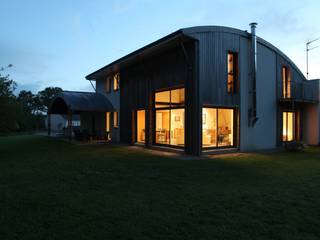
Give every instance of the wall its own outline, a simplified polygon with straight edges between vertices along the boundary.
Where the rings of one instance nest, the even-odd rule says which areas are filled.
[[[241,91],[240,120],[240,151],[247,151],[267,149],[271,149],[277,147],[277,102],[276,87],[277,77],[276,75],[277,71],[276,56],[275,52],[260,44],[257,45],[257,71],[256,86],[257,108],[257,117],[259,118],[254,127],[249,127],[248,122],[248,109],[250,108],[252,101],[250,92],[252,87],[251,62],[250,55],[251,57],[251,42],[246,38],[241,37],[241,57],[240,61],[241,75],[241,81],[240,85]]]
[[[119,90],[115,91],[113,91],[113,78],[111,78],[111,91],[107,93],[105,90],[105,84],[107,77],[99,79],[96,80],[96,92],[100,93],[106,96],[118,113],[119,123],[119,128],[114,128],[113,123],[113,114],[111,114],[111,119],[110,123],[111,129],[111,141],[114,142],[119,142],[120,140],[120,126],[121,122],[120,120],[121,116],[120,107],[120,99],[121,83],[121,79],[122,77],[120,73],[120,86]],[[105,123],[105,114],[103,114],[104,115],[103,117]]]
[[[305,106],[303,113],[303,141],[308,144],[313,145],[318,145],[320,140],[319,139],[319,133],[320,125],[319,127],[320,122],[319,115],[319,105],[317,104],[309,104]]]
[[[238,138],[238,144],[241,151],[275,148],[277,135],[277,109],[276,86],[276,56],[275,52],[266,47],[258,43],[258,61],[257,84],[257,111],[259,119],[254,128],[248,127],[248,111],[252,102],[250,95],[251,86],[251,42],[250,38],[231,33],[223,32],[197,32],[192,36],[199,40],[199,70],[200,106],[211,106],[234,107],[240,110],[240,132]],[[235,94],[227,94],[227,55],[228,51],[238,52],[239,69],[238,90]]]
[[[197,123],[194,119],[195,113],[193,110],[196,90],[194,87],[194,58],[195,50],[192,42],[187,40],[183,42],[188,57],[186,57],[182,47],[181,48],[182,39],[181,42],[175,41],[154,55],[144,57],[129,66],[121,69],[122,80],[120,84],[121,90],[121,141],[128,143],[133,143],[135,136],[133,121],[134,117],[134,110],[142,109],[146,109],[146,145],[152,145],[154,137],[155,114],[153,110],[153,97],[156,90],[168,89],[175,87],[185,87],[186,97],[186,105],[185,134],[186,138],[185,149],[191,153],[195,151],[193,148],[195,136],[193,132]]]

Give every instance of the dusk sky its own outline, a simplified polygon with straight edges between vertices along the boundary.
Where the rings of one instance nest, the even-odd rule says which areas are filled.
[[[126,54],[181,28],[202,25],[219,25],[232,27],[244,30],[249,30],[248,24],[253,21],[258,22],[257,35],[268,41],[280,49],[293,60],[305,75],[306,70],[305,43],[309,40],[320,37],[320,1],[291,1],[287,0],[277,1],[238,1],[192,0],[174,1],[133,0],[80,1],[64,0],[42,1],[30,0],[26,1],[16,0],[0,0],[1,18],[0,25],[1,29],[0,48],[0,67],[13,63],[13,67],[2,72],[10,75],[19,85],[18,90],[25,89],[35,92],[47,86],[57,86],[67,90],[92,91],[90,84],[85,78],[86,75]],[[310,52],[310,78],[320,78],[320,47]],[[313,45],[320,45],[320,40]]]

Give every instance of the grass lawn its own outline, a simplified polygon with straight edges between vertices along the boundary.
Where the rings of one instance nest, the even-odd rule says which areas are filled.
[[[320,148],[310,148],[303,153],[250,154],[203,160],[184,160],[151,155],[139,150],[129,150],[124,147],[96,146],[77,146],[66,142],[39,136],[0,137],[0,239],[140,239],[182,240],[191,239],[320,239]]]

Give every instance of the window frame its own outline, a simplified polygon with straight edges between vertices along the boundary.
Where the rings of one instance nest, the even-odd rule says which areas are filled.
[[[202,126],[203,118],[202,120],[203,114],[203,108],[209,108],[216,109],[216,127],[218,130],[219,121],[218,114],[218,110],[221,109],[226,109],[233,110],[233,130],[232,128],[233,134],[233,144],[229,146],[219,146],[218,143],[218,139],[216,145],[217,146],[212,146],[204,147],[202,142],[203,136],[202,137],[203,132],[201,129],[201,149],[204,150],[221,149],[234,148],[238,146],[238,118],[239,110],[237,106],[219,106],[209,105],[206,104],[202,106],[201,111],[201,128],[202,130]]]
[[[145,108],[138,108],[134,110],[135,114],[134,116],[135,120],[135,125],[134,127],[135,131],[135,135],[134,142],[138,144],[144,144],[145,146],[146,142],[146,125],[147,127],[146,120],[147,112]],[[138,112],[140,111],[144,111],[144,117],[145,133],[145,137],[144,141],[138,141]]]
[[[186,117],[186,95],[185,93],[186,89],[184,85],[179,85],[174,87],[168,88],[157,89],[156,91],[153,91],[152,99],[153,119],[153,132],[152,136],[153,136],[152,140],[152,144],[154,145],[170,147],[170,148],[183,149],[186,147],[186,131],[185,121]],[[156,116],[157,110],[169,110],[169,132],[171,131],[171,110],[175,110],[173,109],[184,109],[184,146],[175,145],[171,145],[170,142],[171,137],[170,136],[170,132],[169,135],[169,144],[159,143],[156,142]],[[164,107],[156,108],[156,93],[162,92],[166,92],[164,91],[170,91],[170,96],[169,100],[170,100],[168,104],[170,106]],[[179,106],[175,106],[171,104],[171,91],[179,89],[183,89],[182,88],[184,89],[184,103]]]
[[[116,112],[113,112],[113,128],[119,128],[119,115],[118,111],[114,111]]]
[[[282,92],[282,98],[287,99],[291,99],[292,97],[292,85],[291,72],[290,67],[289,67],[286,65],[282,65],[281,70],[281,74]],[[285,71],[285,77],[284,74],[284,69]],[[289,86],[289,90],[288,92],[288,88]]]
[[[105,81],[105,91],[106,93],[110,93],[111,91],[111,78],[113,77],[109,76],[108,76]]]
[[[300,121],[300,113],[299,111],[291,110],[283,110],[281,113],[282,122],[281,126],[282,126],[281,136],[281,140],[284,144],[285,143],[296,141],[300,141],[301,137],[301,135],[300,128],[301,130]],[[286,135],[287,137],[288,135],[288,113],[293,113],[293,139],[289,141],[288,138],[288,136],[284,141],[283,131],[284,131],[283,127],[283,123],[284,119],[283,116],[285,112],[286,114]]]
[[[238,91],[238,74],[239,70],[238,63],[238,52],[229,50],[227,51],[226,66],[227,77],[226,80],[226,90],[228,94],[236,94]],[[231,75],[229,72],[229,55],[230,53],[233,57],[233,74]],[[229,75],[230,75],[233,76],[232,91],[229,91]]]
[[[119,90],[120,88],[120,73],[115,73],[113,76],[113,91],[115,92]],[[116,86],[118,87],[115,87]]]

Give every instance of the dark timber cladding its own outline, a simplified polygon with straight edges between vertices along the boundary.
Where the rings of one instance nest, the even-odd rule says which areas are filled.
[[[195,47],[196,43],[193,39],[187,38],[180,38],[174,40],[159,52],[144,57],[125,67],[120,69],[121,79],[121,89],[120,93],[121,115],[120,121],[121,129],[120,135],[121,141],[130,143],[134,138],[134,129],[132,126],[133,116],[132,112],[139,109],[146,109],[146,145],[153,145],[154,135],[154,123],[153,100],[155,91],[168,89],[176,87],[185,87],[186,104],[185,113],[186,117],[185,122],[185,151],[189,153],[199,154],[200,149],[195,149],[195,138],[199,140],[198,131],[195,122],[199,120],[199,116],[195,116],[196,109],[198,109],[198,98],[196,82],[196,66],[195,61],[196,51]]]

